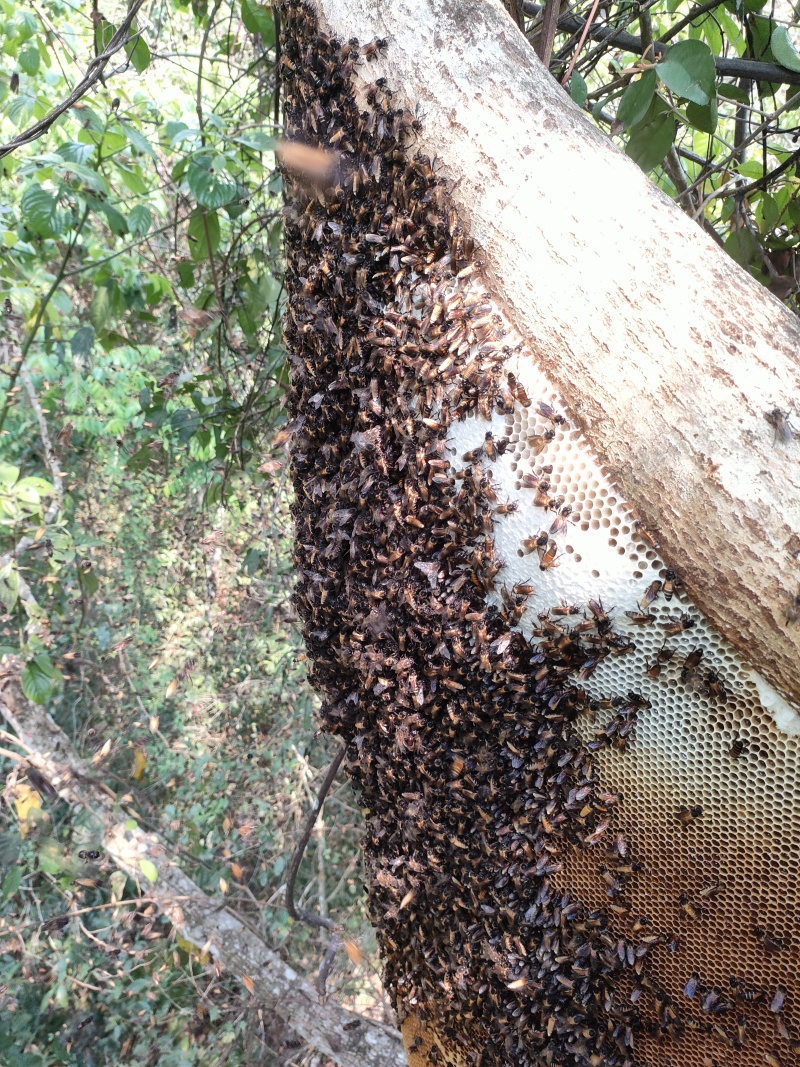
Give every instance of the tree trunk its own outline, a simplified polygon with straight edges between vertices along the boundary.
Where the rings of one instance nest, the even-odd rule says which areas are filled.
[[[721,252],[584,118],[544,70],[497,3],[317,1],[313,10],[285,2],[287,338],[292,356],[298,595],[326,727],[347,739],[349,767],[368,811],[366,854],[372,912],[386,960],[386,980],[410,1035],[420,1020],[447,1063],[615,1065],[789,1062],[800,1021],[795,1000],[800,903],[792,841],[800,828],[797,592],[798,446],[773,412],[789,410],[798,380],[796,319]]]

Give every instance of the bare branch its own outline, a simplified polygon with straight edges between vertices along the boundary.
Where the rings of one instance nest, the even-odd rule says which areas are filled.
[[[94,58],[87,68],[86,74],[66,99],[35,124],[19,134],[5,145],[0,146],[0,159],[19,148],[36,140],[48,131],[58,118],[67,111],[100,80],[110,59],[125,46],[137,38],[138,34],[129,34],[133,21],[145,0],[133,0],[124,20],[111,39],[106,50]]]
[[[402,1067],[405,1061],[400,1040],[374,1021],[330,1003],[321,1006],[317,993],[267,945],[248,919],[221,901],[208,896],[177,865],[158,836],[131,825],[131,814],[121,810],[119,801],[103,783],[94,778],[73,749],[70,741],[44,710],[24,698],[19,682],[20,660],[7,657],[0,662],[0,712],[33,751],[28,761],[52,783],[60,797],[72,805],[83,807],[96,817],[107,853],[122,871],[139,882],[143,881],[142,861],[152,863],[159,873],[155,883],[145,882],[147,893],[187,940],[206,949],[222,967],[242,979],[246,988],[288,1022],[312,1046],[345,1067]]]

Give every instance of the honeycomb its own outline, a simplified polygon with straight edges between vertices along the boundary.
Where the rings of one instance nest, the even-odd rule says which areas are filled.
[[[631,513],[482,283],[474,246],[432,161],[414,147],[422,121],[368,65],[391,41],[342,43],[320,26],[311,7],[287,0],[282,6],[282,77],[286,106],[286,338],[289,355],[297,606],[322,707],[321,726],[345,740],[347,767],[365,810],[364,852],[370,912],[384,959],[384,982],[423,1063],[467,1067],[756,1067],[790,1067],[800,1040],[797,979],[798,714],[699,617],[676,574],[664,567],[655,537]]]
[[[616,809],[615,829],[626,841],[626,866],[642,866],[609,886],[602,856],[573,848],[556,880],[594,909],[616,909],[615,932],[621,937],[637,926],[664,940],[649,959],[647,991],[633,985],[626,992],[629,1003],[652,1004],[651,1019],[663,1025],[665,1009],[678,1045],[666,1048],[664,1035],[643,1033],[635,1038],[636,1063],[682,1067],[795,1063],[800,1047],[800,1009],[796,977],[800,944],[800,883],[796,875],[800,848],[800,716],[699,614],[679,582],[665,596],[668,569],[659,555],[656,539],[639,523],[580,433],[570,428],[568,412],[529,354],[517,348],[508,365],[532,402],[486,420],[476,414],[452,425],[447,439],[454,471],[477,449],[497,493],[493,535],[498,556],[505,562],[489,600],[502,606],[501,587],[534,586],[517,627],[535,644],[540,612],[567,624],[589,615],[588,600],[594,600],[632,645],[603,659],[582,684],[596,703],[576,724],[587,745],[612,720],[614,709],[601,707],[607,698],[636,691],[651,705],[639,713],[631,741],[624,750],[604,745],[594,756],[598,781],[624,798]],[[540,568],[541,551],[524,546],[544,531],[557,553],[551,566]],[[551,533],[560,502],[571,509],[561,530]],[[561,424],[540,414],[540,407],[567,417]],[[683,665],[697,648],[703,655],[697,667]],[[487,458],[486,432],[495,443],[494,459]],[[574,604],[576,615],[549,614]],[[542,481],[553,503],[543,507]]]

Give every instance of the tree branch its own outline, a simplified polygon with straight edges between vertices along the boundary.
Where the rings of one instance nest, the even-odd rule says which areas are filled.
[[[5,145],[0,146],[0,159],[20,147],[33,142],[46,133],[59,117],[67,111],[99,81],[110,59],[126,45],[136,38],[138,34],[129,35],[130,28],[144,0],[133,0],[124,20],[111,39],[106,50],[92,60],[84,77],[66,99],[35,124],[19,134]]]
[[[27,760],[52,783],[62,799],[93,814],[109,856],[130,878],[143,882],[142,860],[152,862],[158,870],[157,882],[147,885],[147,893],[187,940],[204,947],[222,967],[243,980],[245,987],[289,1023],[312,1046],[345,1067],[404,1067],[401,1042],[372,1020],[329,1003],[321,1006],[316,991],[270,949],[244,915],[205,894],[175,863],[157,835],[130,826],[131,819],[106,787],[94,778],[72,748],[70,741],[44,710],[25,699],[19,683],[20,661],[7,657],[0,662],[0,712],[34,752]]]
[[[723,77],[747,78],[756,81],[783,84],[800,85],[800,72],[794,72],[776,64],[757,60],[722,57],[714,57],[717,74]],[[589,37],[597,41],[608,41],[623,50],[641,56],[645,50],[641,37],[606,26],[591,26],[588,33]],[[587,20],[571,14],[560,17],[557,29],[573,33],[581,32],[587,24]],[[663,41],[656,41],[652,47],[653,56],[657,59],[666,52],[668,45]],[[543,9],[540,5],[528,2],[525,6],[525,13],[531,16],[540,14]]]

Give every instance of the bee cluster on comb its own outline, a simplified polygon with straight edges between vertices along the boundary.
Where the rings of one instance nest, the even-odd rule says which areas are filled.
[[[793,885],[800,817],[788,800],[800,782],[797,747],[762,706],[756,681],[692,609],[676,574],[661,563],[655,538],[631,517],[481,281],[480,263],[434,165],[415,145],[421,124],[381,78],[369,83],[370,64],[392,41],[340,42],[322,30],[309,6],[282,4],[282,79],[285,95],[286,340],[290,352],[298,606],[312,663],[312,681],[323,696],[322,725],[348,742],[347,766],[366,809],[365,851],[370,910],[385,962],[385,982],[399,1012],[431,1019],[454,1058],[432,1047],[429,1062],[610,1067],[793,1063],[798,1031],[791,997],[800,903]],[[766,827],[770,800],[775,791],[787,791],[785,824]]]

